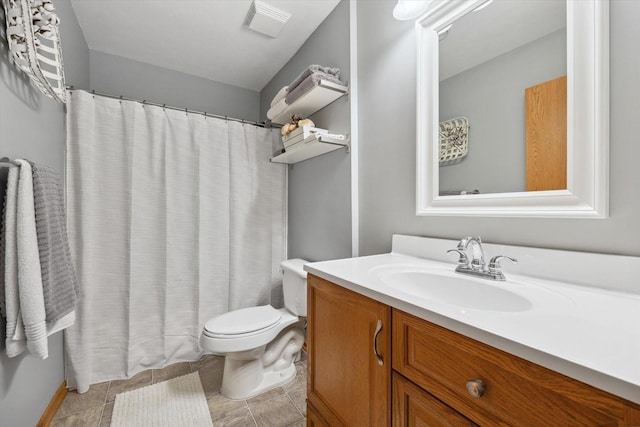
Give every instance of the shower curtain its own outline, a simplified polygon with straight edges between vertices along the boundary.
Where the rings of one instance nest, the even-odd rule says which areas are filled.
[[[286,166],[270,163],[269,159],[279,138],[278,131],[139,103],[107,98],[80,91],[68,93],[67,114],[67,202],[70,246],[80,281],[81,293],[75,326],[65,331],[65,355],[67,385],[84,393],[91,384],[109,380],[126,378],[146,369],[163,367],[174,362],[196,360],[203,354],[197,342],[204,323],[211,317],[234,309],[265,304],[282,305],[280,262],[284,259],[286,250]]]

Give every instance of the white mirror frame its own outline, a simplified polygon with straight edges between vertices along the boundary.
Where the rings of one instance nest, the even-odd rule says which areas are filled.
[[[439,41],[438,32],[488,0],[449,0],[432,3],[432,7],[416,22],[417,42],[417,128],[416,215],[505,217],[588,218],[604,218],[608,216],[609,140],[609,0],[567,0],[567,75],[567,190],[562,190],[451,196],[439,197],[439,146],[438,142],[439,110]]]

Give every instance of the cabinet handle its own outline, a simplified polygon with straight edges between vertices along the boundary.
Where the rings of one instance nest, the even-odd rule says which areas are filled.
[[[381,320],[377,320],[377,324],[373,339],[373,351],[375,356],[376,356],[378,364],[383,367],[383,360],[377,350],[377,338],[382,328],[382,322]]]
[[[485,391],[486,391],[486,387],[485,383],[481,380],[477,379],[473,380],[471,380],[466,383],[466,386],[467,390],[473,397],[478,398],[484,395]]]

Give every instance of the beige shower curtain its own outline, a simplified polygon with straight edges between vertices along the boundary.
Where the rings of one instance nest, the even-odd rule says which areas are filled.
[[[197,344],[205,320],[233,309],[270,303],[275,306],[282,305],[280,263],[286,255],[286,167],[268,162],[279,136],[278,132],[240,123],[99,96],[82,91],[68,93],[67,132],[67,197],[70,245],[79,278],[81,291],[76,324],[65,332],[66,383],[84,393],[92,383],[129,377],[149,368],[160,368],[172,363],[198,359],[202,352]]]

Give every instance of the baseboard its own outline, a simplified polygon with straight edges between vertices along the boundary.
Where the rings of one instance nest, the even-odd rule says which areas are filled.
[[[59,388],[56,391],[36,426],[37,427],[49,427],[58,410],[67,394],[66,381],[63,381]]]

